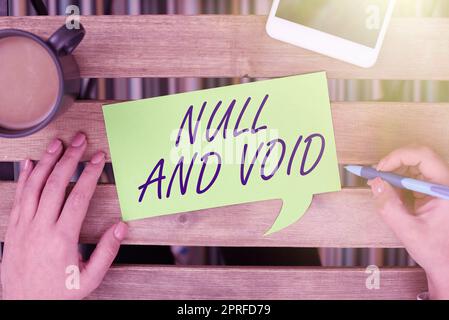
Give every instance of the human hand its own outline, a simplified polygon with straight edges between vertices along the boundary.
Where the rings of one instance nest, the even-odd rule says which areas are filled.
[[[426,272],[428,283],[430,299],[449,299],[449,201],[417,193],[412,193],[396,189],[381,179],[377,178],[368,183],[371,187],[380,213],[384,220],[391,228],[402,242],[412,257]],[[432,150],[426,147],[406,147],[394,151],[378,163],[377,170],[382,171],[394,172],[398,174],[418,179],[449,186],[449,168],[443,159]]]
[[[127,232],[127,225],[120,221],[107,230],[99,242],[89,261],[85,263],[80,259],[78,244],[81,227],[87,211],[99,177],[104,167],[105,155],[101,152],[95,154],[87,165],[69,196],[65,199],[66,188],[87,146],[86,135],[78,133],[73,139],[69,148],[64,152],[62,142],[56,139],[50,144],[35,168],[30,160],[24,161],[21,166],[13,208],[11,212],[5,239],[4,252],[1,268],[1,279],[4,299],[81,299],[87,296],[98,287],[113,261]],[[70,287],[66,283],[69,275],[76,276],[73,272],[79,271],[79,289],[74,281]]]

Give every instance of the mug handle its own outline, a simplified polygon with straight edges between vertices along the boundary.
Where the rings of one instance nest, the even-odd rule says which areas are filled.
[[[84,37],[86,32],[82,24],[79,24],[79,29],[68,29],[65,25],[59,28],[48,40],[48,42],[58,55],[63,56],[71,54],[76,48],[80,44]]]

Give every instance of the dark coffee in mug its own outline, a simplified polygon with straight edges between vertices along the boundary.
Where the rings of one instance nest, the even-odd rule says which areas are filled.
[[[12,36],[0,39],[0,126],[4,128],[14,130],[30,128],[42,122],[51,112],[56,104],[59,92],[59,74],[54,61],[48,50],[39,43],[30,38],[19,36]]]

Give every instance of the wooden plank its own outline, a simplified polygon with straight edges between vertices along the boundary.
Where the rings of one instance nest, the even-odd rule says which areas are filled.
[[[87,29],[87,37],[76,52],[82,75],[89,78],[149,77],[276,77],[322,70],[327,71],[330,78],[363,79],[410,79],[449,80],[449,35],[446,31],[449,27],[449,18],[393,18],[379,60],[375,67],[368,69],[359,68],[270,38],[265,31],[266,16],[214,15],[190,16],[178,15],[148,16],[82,16],[81,21]],[[0,28],[18,28],[34,32],[47,38],[58,27],[64,23],[64,17],[11,17],[0,19]]]
[[[415,143],[431,146],[440,153],[449,161],[449,126],[449,104],[419,103],[388,103],[355,102],[351,103],[332,103],[332,109],[339,162],[345,164],[373,164],[395,148],[405,145]],[[59,137],[67,142],[79,129],[88,135],[90,143],[84,159],[88,159],[96,150],[101,149],[108,153],[108,146],[101,107],[101,102],[78,102],[44,130],[29,137],[18,139],[0,139],[0,161],[17,161],[29,157],[33,159],[39,159],[43,150],[53,137]]]
[[[214,267],[191,267],[187,268],[171,267],[122,267],[112,269],[100,287],[91,295],[92,299],[205,299],[269,300],[280,299],[405,299],[415,300],[418,294],[427,290],[426,278],[424,272],[418,268],[408,269],[381,269],[380,290],[367,290],[366,285],[367,276],[365,269],[317,268],[236,268]]]
[[[369,275],[361,268],[343,268],[257,267],[200,267],[148,266],[123,266],[111,268],[100,287],[88,299],[131,299],[142,300],[146,299],[175,300],[205,299],[212,300],[271,300],[284,299],[288,300],[313,299],[352,299],[356,300],[371,299],[386,299],[415,300],[418,294],[427,290],[425,273],[420,268],[386,268],[380,269],[380,288],[370,290],[366,288],[366,280]]]
[[[401,243],[383,222],[375,210],[369,189],[343,189],[342,192],[316,195],[310,208],[301,220],[281,232],[268,236],[263,236],[277,217],[282,204],[281,200],[274,200],[216,208],[195,212],[177,214],[129,222],[130,231],[125,243],[134,244],[209,246],[242,246],[265,247],[375,247],[402,247]],[[111,225],[120,219],[120,209],[114,185],[99,185],[93,199],[82,230],[81,241],[87,243],[96,243],[103,232]],[[0,239],[4,239],[9,214],[13,199],[15,184],[2,182],[0,186],[0,193],[2,197],[0,204]]]

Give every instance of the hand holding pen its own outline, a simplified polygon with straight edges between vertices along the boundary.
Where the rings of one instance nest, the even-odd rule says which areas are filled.
[[[449,299],[449,201],[424,194],[420,192],[413,192],[411,201],[407,202],[404,196],[405,190],[396,188],[378,177],[368,182],[371,187],[378,210],[384,220],[394,232],[413,258],[426,272],[430,297],[432,299]],[[380,161],[376,169],[383,174],[387,172],[421,181],[427,181],[427,187],[432,185],[449,186],[449,168],[446,162],[432,150],[426,147],[405,147],[393,152]],[[402,178],[392,183],[397,186],[399,182],[403,183]],[[384,175],[386,180],[395,181],[388,178]],[[403,184],[399,185],[404,188]]]

